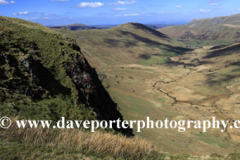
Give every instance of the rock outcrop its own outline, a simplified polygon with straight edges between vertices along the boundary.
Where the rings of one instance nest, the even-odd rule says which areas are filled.
[[[97,119],[98,120],[123,120],[123,117],[117,108],[117,106],[103,86],[95,70],[89,64],[81,52],[80,48],[76,43],[74,39],[66,37],[46,27],[33,23],[18,19],[0,17],[0,96],[0,116],[18,116],[25,119],[50,119],[54,121],[58,120],[63,116],[68,119],[89,120]],[[113,125],[114,130],[128,136],[133,136],[132,128],[120,129]]]

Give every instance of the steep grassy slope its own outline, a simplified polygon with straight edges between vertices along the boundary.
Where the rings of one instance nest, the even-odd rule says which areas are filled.
[[[68,38],[46,27],[19,19],[0,17],[0,79],[0,111],[0,116],[8,116],[10,117],[19,116],[19,118],[36,119],[50,119],[54,121],[59,120],[63,116],[69,119],[75,120],[93,119],[106,120],[122,118],[122,116],[117,109],[117,105],[112,100],[102,85],[94,69],[90,66],[80,50],[74,39]],[[121,130],[125,134],[131,134],[131,130]]]
[[[160,29],[157,29],[161,32],[173,38],[177,38],[180,41],[185,42],[188,46],[217,45],[223,44],[227,45],[232,44],[235,42],[239,42],[240,34],[240,22],[239,20],[240,14],[234,14],[236,15],[229,16],[212,18],[204,19],[196,19],[192,21],[186,25],[178,26],[172,26]]]

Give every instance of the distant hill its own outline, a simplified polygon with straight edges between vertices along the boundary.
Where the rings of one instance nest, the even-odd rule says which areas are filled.
[[[99,29],[109,29],[117,26],[119,25],[93,25],[93,27],[95,27]]]
[[[84,30],[95,29],[99,29],[99,28],[91,26],[88,26],[84,24],[80,23],[76,23],[67,25],[55,26],[47,26],[50,28],[56,28],[54,29],[60,28],[64,28],[72,30]]]
[[[214,26],[220,24],[224,25],[225,24],[236,25],[240,25],[240,14],[234,14],[236,15],[226,16],[212,18],[202,19],[195,19],[186,25],[187,26],[192,28],[196,28],[209,27]]]
[[[55,29],[64,28],[66,28],[74,31],[79,30],[84,30],[99,29],[109,29],[117,26],[119,25],[96,25],[90,26],[80,23],[75,23],[67,25],[55,26],[47,26],[47,27]],[[154,29],[157,29],[173,25],[175,24],[145,24],[145,25]]]
[[[164,28],[162,27],[165,25],[158,24],[145,24],[145,25],[154,29]]]
[[[214,26],[223,22],[226,17],[217,17],[215,18],[199,19],[195,19],[190,22],[191,23],[186,24],[187,27],[194,28],[198,28],[209,27]]]
[[[171,24],[166,24],[162,23],[164,24],[143,24],[154,29],[158,29],[170,26],[174,26],[177,25],[173,23]]]
[[[236,42],[240,42],[240,14],[234,14],[236,15],[212,18],[202,19],[195,19],[189,23],[185,25],[175,26],[171,26],[159,29],[157,30],[173,38],[177,38],[180,41],[186,42],[193,45],[206,45],[211,44],[215,45],[215,42],[218,41],[217,44],[221,44],[225,45],[226,44],[228,45]],[[192,43],[188,40],[193,40]],[[195,42],[194,44],[193,41]]]
[[[62,27],[77,26],[87,26],[87,25],[80,23],[75,23],[67,25],[62,25]]]
[[[172,45],[173,43],[170,37],[152,28],[142,24],[138,23],[126,23],[110,29],[100,30],[71,31],[70,32],[63,28],[55,30],[57,31],[77,39],[77,43],[81,44],[85,55],[90,58],[90,64],[96,67],[100,65],[105,66],[110,64],[135,63],[143,63],[147,64],[154,63],[154,61],[162,62],[167,60],[167,56],[172,56],[177,54],[181,54],[189,49],[180,47],[181,43]],[[97,58],[91,58],[89,57],[99,57]],[[149,58],[143,58],[147,56]]]

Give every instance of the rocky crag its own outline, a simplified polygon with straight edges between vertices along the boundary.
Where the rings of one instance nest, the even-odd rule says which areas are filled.
[[[102,85],[94,68],[91,67],[81,52],[80,47],[76,45],[75,40],[64,36],[48,28],[38,24],[18,19],[4,17],[0,17],[0,116],[18,117],[25,119],[50,119],[54,121],[58,120],[63,116],[69,119],[76,120],[91,120],[95,119],[102,120],[116,120],[119,118],[123,120],[121,113],[117,110],[117,106]],[[112,126],[115,130],[129,136],[133,136],[132,129],[117,129],[116,126]]]

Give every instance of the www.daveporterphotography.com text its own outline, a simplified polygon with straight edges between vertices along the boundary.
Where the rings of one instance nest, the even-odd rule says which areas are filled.
[[[176,129],[180,132],[185,132],[186,130],[191,128],[196,129],[202,129],[202,132],[207,132],[208,129],[220,129],[221,133],[225,131],[229,124],[230,128],[234,128],[239,129],[240,127],[240,120],[236,120],[231,126],[228,120],[218,120],[214,117],[211,118],[211,120],[170,120],[167,118],[164,120],[153,120],[149,118],[151,117],[146,117],[146,120],[123,120],[119,119],[115,120],[110,120],[108,121],[104,120],[100,121],[96,120],[67,120],[63,116],[60,121],[59,119],[53,126],[52,120],[16,120],[16,121],[18,128],[24,128],[28,126],[31,128],[36,128],[40,126],[44,128],[54,128],[62,129],[66,128],[67,129],[80,128],[82,127],[86,129],[90,129],[92,131],[90,132],[95,132],[96,129],[101,128],[103,129],[108,128],[113,128],[113,126],[115,126],[119,129],[121,128],[125,129],[129,127],[130,128],[134,129],[134,126],[136,126],[136,131],[140,133],[142,129],[161,129],[165,128],[166,129],[170,128],[172,129]],[[12,124],[7,121],[12,121],[7,117],[2,117],[0,121],[0,125],[1,127],[6,129],[7,128]]]

